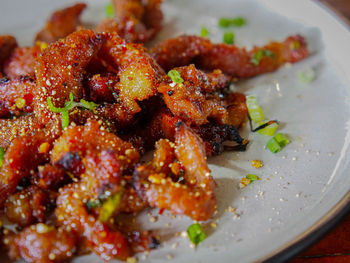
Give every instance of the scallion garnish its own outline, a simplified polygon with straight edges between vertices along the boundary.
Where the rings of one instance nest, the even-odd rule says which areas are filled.
[[[225,28],[229,27],[231,23],[230,19],[222,17],[223,18],[220,18],[218,23],[219,27]]]
[[[235,38],[235,36],[233,32],[231,31],[227,31],[229,32],[225,32],[223,36],[223,42],[227,44],[234,44]]]
[[[274,138],[282,148],[286,146],[288,143],[289,145],[289,140],[286,135],[281,133],[277,133],[274,137]]]
[[[233,18],[231,21],[231,25],[238,27],[240,27],[246,24],[246,19],[242,17],[235,17],[237,18]]]
[[[111,3],[107,5],[106,4],[105,10],[106,16],[109,18],[113,18],[114,16],[114,9],[112,4]]]
[[[236,17],[231,19],[223,17],[221,18],[220,18],[218,23],[219,27],[226,28],[230,26],[240,27],[246,24],[246,19],[242,17]]]
[[[264,119],[264,115],[262,110],[257,101],[257,99],[255,96],[251,95],[247,96],[246,97],[246,103],[248,110],[249,115],[251,119],[252,120],[257,123],[263,121]]]
[[[174,83],[178,83],[178,84],[183,82],[184,81],[181,76],[180,72],[179,72],[176,70],[170,70],[167,75],[169,76]]]
[[[282,133],[278,133],[272,138],[268,141],[266,146],[272,153],[276,153],[283,149],[289,142],[288,138],[283,134]]]
[[[80,100],[80,102],[74,102],[74,97],[72,93],[70,93],[69,96],[69,101],[65,103],[64,107],[62,108],[55,107],[52,102],[51,97],[47,97],[47,102],[49,109],[53,112],[57,113],[61,113],[62,117],[62,127],[63,129],[69,126],[69,111],[75,107],[80,107],[85,108],[91,111],[93,111],[96,106],[99,106],[93,102],[89,102],[83,99]]]
[[[191,242],[196,245],[203,241],[206,237],[206,235],[201,225],[197,223],[190,225],[187,230],[187,232]]]
[[[309,68],[303,71],[298,71],[298,77],[299,81],[306,84],[311,83],[314,79],[315,81],[316,76],[315,71],[311,68]]]
[[[260,126],[259,126],[252,131],[254,132],[258,132],[258,133],[263,135],[270,136],[274,135],[279,125],[279,122],[276,120],[273,120],[269,121],[259,122]]]
[[[202,27],[201,29],[200,36],[203,37],[207,37],[209,33],[208,29],[206,27]]]
[[[250,180],[251,182],[256,181],[261,179],[256,175],[254,174],[247,174],[246,177],[246,179]]]
[[[258,66],[260,62],[263,57],[273,57],[275,56],[274,52],[273,52],[269,50],[265,50],[261,49],[254,53],[254,54],[250,61],[253,65]]]
[[[123,189],[121,188],[118,192],[107,199],[102,205],[99,216],[99,221],[103,222],[107,222],[109,219],[118,208],[120,206],[121,196],[122,198]]]
[[[0,147],[0,169],[2,166],[5,153],[5,151],[3,147]]]

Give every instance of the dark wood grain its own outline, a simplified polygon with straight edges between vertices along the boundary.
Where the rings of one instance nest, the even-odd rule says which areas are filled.
[[[322,239],[313,246],[299,255],[294,259],[289,262],[292,263],[350,263],[350,213],[337,227]],[[339,16],[346,20],[350,25],[350,0],[319,0],[325,4],[336,12]]]

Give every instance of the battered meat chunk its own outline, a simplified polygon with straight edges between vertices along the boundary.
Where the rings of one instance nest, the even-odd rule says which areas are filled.
[[[25,136],[15,139],[7,150],[4,157],[4,162],[1,168],[0,179],[0,207],[4,207],[3,206],[7,198],[10,194],[14,193],[18,184],[22,179],[26,177],[30,177],[36,170],[37,166],[48,161],[49,157],[49,152],[45,150],[44,152],[40,146],[44,143],[48,143],[50,148],[51,141],[44,133],[38,133],[33,136]]]
[[[55,206],[55,202],[56,194],[53,192],[47,190],[43,190],[36,186],[31,186],[21,191],[9,196],[5,204],[5,213],[8,219],[12,222],[17,224],[22,227],[23,227],[39,222],[44,222],[50,214]]]
[[[40,45],[35,45],[31,47],[19,47],[15,48],[12,54],[6,61],[4,67],[4,73],[8,76],[12,78],[23,76],[29,76],[34,77],[34,72],[35,60],[41,52],[41,48]]]
[[[53,43],[43,51],[42,55],[38,58],[36,66],[36,76],[38,89],[36,91],[34,98],[34,114],[41,123],[46,123],[51,119],[56,119],[60,117],[56,114],[50,111],[47,104],[47,98],[50,96],[55,107],[63,107],[66,101],[69,101],[69,94],[72,93],[76,99],[81,99],[84,91],[82,82],[84,77],[85,69],[87,65],[102,45],[104,41],[103,36],[95,33],[91,30],[81,30],[71,34],[64,40]]]
[[[79,18],[81,13],[86,8],[86,4],[82,3],[78,3],[72,6],[59,10],[55,11],[47,21],[45,26],[36,36],[35,41],[42,41],[47,43],[51,43],[56,41],[67,36],[77,30],[77,28],[80,24]]]
[[[0,36],[0,73],[4,72],[3,71],[3,66],[7,58],[8,59],[10,57],[13,51],[17,46],[17,42],[15,38],[13,36],[5,35],[4,36]]]
[[[115,32],[128,42],[139,43],[143,43],[153,38],[160,30],[162,26],[163,15],[160,7],[162,0],[148,0],[144,1],[138,0],[114,0],[113,4],[115,12],[115,18],[103,20],[97,28],[97,32]]]
[[[17,116],[25,112],[29,113],[33,111],[32,103],[33,103],[34,94],[36,87],[36,83],[34,79],[29,77],[23,77],[12,79],[6,77],[0,79],[0,118],[9,117],[12,115],[16,115]]]
[[[76,251],[78,246],[78,238],[74,233],[62,228],[57,229],[52,226],[40,223],[26,228],[19,233],[5,238],[5,242],[9,250],[9,257],[13,260],[23,259],[29,263],[48,263],[59,262],[71,258]]]

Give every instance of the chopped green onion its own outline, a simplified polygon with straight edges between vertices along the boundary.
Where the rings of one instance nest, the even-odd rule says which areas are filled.
[[[281,133],[277,133],[274,137],[274,138],[277,142],[282,148],[286,146],[288,144],[289,144],[290,141],[289,140],[286,136],[286,135]]]
[[[302,71],[298,71],[298,77],[299,81],[306,84],[310,83],[314,80],[316,79],[316,75],[314,70],[312,68],[308,68],[307,70]]]
[[[234,18],[230,21],[233,26],[240,27],[246,24],[246,19],[242,17],[238,17]]]
[[[226,28],[230,26],[240,27],[246,24],[246,19],[242,17],[236,17],[231,19],[223,17],[221,18],[220,18],[218,23],[219,27],[224,28]]]
[[[62,117],[62,127],[63,129],[69,126],[69,111],[75,107],[80,107],[85,108],[91,111],[93,111],[95,107],[99,106],[93,102],[89,102],[83,99],[81,99],[79,103],[75,102],[74,101],[74,96],[71,92],[69,95],[69,101],[65,102],[65,104],[63,108],[58,108],[53,105],[51,97],[47,97],[47,103],[50,110],[55,113],[61,113]]]
[[[231,31],[227,32],[225,32],[223,36],[223,42],[227,44],[234,44],[235,38],[235,36],[233,32]]]
[[[190,225],[187,230],[187,232],[191,242],[196,245],[203,241],[206,237],[206,235],[201,225],[197,223]]]
[[[209,33],[208,29],[206,27],[202,27],[201,29],[200,36],[203,37],[207,37]]]
[[[253,56],[250,61],[253,65],[258,66],[260,62],[260,60],[264,57],[274,57],[275,55],[272,51],[268,50],[258,50]]]
[[[68,110],[72,109],[72,103],[73,101],[70,97],[70,101],[65,103],[65,106],[62,108],[55,107],[52,102],[51,97],[48,97],[47,99],[47,103],[49,107],[50,110],[55,113],[62,113],[66,111],[70,111]]]
[[[0,169],[2,166],[5,153],[5,151],[3,147],[0,147]]]
[[[79,103],[76,103],[76,106],[79,106],[87,109],[91,111],[92,111],[99,105],[94,103],[95,102],[89,102],[83,99],[81,99]]]
[[[182,83],[184,81],[181,76],[180,72],[179,72],[176,70],[170,70],[167,75],[170,77],[173,82],[178,83]]]
[[[105,7],[105,12],[107,17],[109,18],[113,18],[114,16],[114,9],[112,4],[111,3],[109,4]]]
[[[289,142],[288,138],[283,134],[279,133],[277,134],[267,142],[267,147],[272,153],[276,153],[278,152],[288,144]]]
[[[266,125],[266,126],[258,130],[257,131],[258,133],[263,135],[270,136],[274,135],[279,125],[277,121],[269,121],[267,122],[262,122],[260,123],[261,127],[264,125]]]
[[[252,182],[255,181],[260,180],[260,179],[257,175],[253,174],[249,174],[245,176],[247,177],[246,178]]]
[[[117,193],[108,198],[102,205],[99,216],[99,221],[103,222],[107,222],[109,219],[118,208],[120,206],[121,196],[122,198],[123,189],[120,189]]]
[[[257,101],[256,97],[252,95],[248,95],[250,96],[246,96],[246,103],[248,110],[249,115],[252,120],[257,123],[263,121],[264,119],[264,115],[262,110]]]
[[[231,23],[230,19],[226,18],[222,17],[224,18],[220,18],[219,20],[219,24],[218,22],[219,27],[225,28],[229,27]]]
[[[62,117],[62,128],[64,129],[68,127],[69,125],[69,113],[70,112],[66,111],[61,113]]]

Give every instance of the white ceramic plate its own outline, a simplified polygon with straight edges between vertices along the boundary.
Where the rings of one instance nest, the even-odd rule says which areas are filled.
[[[207,226],[208,238],[195,249],[191,248],[189,240],[174,234],[185,230],[193,221],[184,217],[171,218],[169,213],[159,216],[157,223],[150,223],[146,212],[137,220],[144,228],[156,230],[163,242],[161,248],[153,251],[147,256],[141,254],[136,256],[141,260],[147,262],[162,262],[166,261],[181,262],[253,262],[266,260],[311,234],[317,236],[326,223],[342,211],[349,201],[350,178],[349,131],[349,101],[350,35],[348,29],[326,10],[314,2],[302,0],[264,0],[260,1],[248,0],[193,0],[169,0],[164,3],[166,22],[163,30],[157,40],[175,36],[181,33],[198,34],[202,25],[208,27],[213,41],[220,41],[223,33],[217,26],[218,18],[224,16],[229,17],[242,16],[247,18],[248,25],[235,30],[237,44],[250,47],[255,44],[260,45],[273,40],[282,40],[289,35],[299,33],[307,37],[312,53],[308,59],[288,67],[284,67],[276,72],[255,78],[238,84],[234,89],[249,94],[256,94],[267,118],[280,120],[282,123],[280,131],[287,134],[293,142],[275,156],[263,147],[268,139],[264,136],[242,131],[251,141],[247,153],[227,153],[209,160],[213,173],[218,185],[217,192],[219,207],[219,212],[212,221],[216,224],[216,228]],[[30,45],[34,35],[43,25],[50,12],[67,5],[71,0],[58,1],[46,0],[12,0],[1,6],[0,17],[0,34],[9,33],[15,35],[22,45]],[[85,22],[96,22],[104,17],[105,1],[89,0],[89,9],[82,15]],[[311,84],[303,84],[298,81],[297,72],[311,67],[315,70],[317,77]],[[243,189],[238,189],[239,179],[249,173],[255,173],[263,179]],[[102,262],[95,255],[77,258],[73,262]],[[258,170],[249,165],[252,158],[264,161],[264,167]],[[235,207],[239,216],[224,210],[229,206]]]

